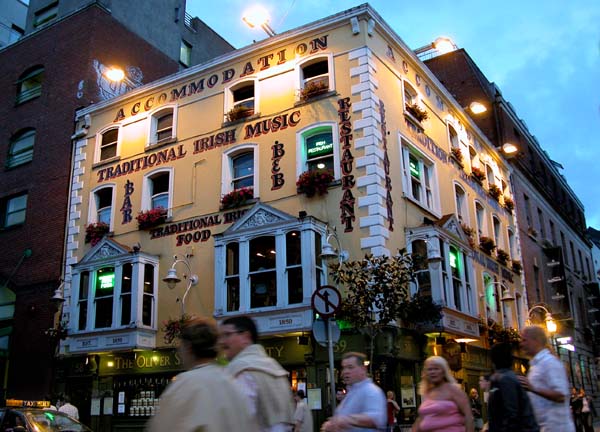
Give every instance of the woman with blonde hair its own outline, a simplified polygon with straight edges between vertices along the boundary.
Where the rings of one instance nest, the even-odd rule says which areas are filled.
[[[421,397],[421,404],[418,410],[418,417],[412,429],[413,432],[434,432],[438,431],[451,432],[474,432],[474,422],[468,398],[456,382],[451,374],[447,361],[441,356],[431,356],[425,362],[419,389]]]

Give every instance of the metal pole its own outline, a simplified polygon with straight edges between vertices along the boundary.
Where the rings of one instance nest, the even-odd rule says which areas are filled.
[[[331,402],[332,411],[332,415],[334,414],[336,407],[336,392],[335,381],[334,358],[333,350],[332,331],[330,325],[330,319],[325,317],[327,333],[328,353],[329,362],[330,380]]]

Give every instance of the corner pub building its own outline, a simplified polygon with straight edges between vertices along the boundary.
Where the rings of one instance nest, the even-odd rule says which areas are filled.
[[[512,270],[509,262],[520,260],[515,215],[502,204],[511,196],[509,166],[433,75],[376,12],[366,4],[242,48],[107,101],[82,109],[77,112],[66,257],[65,303],[62,313],[70,331],[60,350],[61,389],[82,394],[97,430],[141,430],[168,380],[183,368],[173,343],[169,343],[164,323],[176,321],[183,313],[220,319],[246,313],[257,321],[265,350],[290,371],[291,386],[307,389],[317,422],[326,418],[329,402],[326,351],[309,337],[315,319],[310,300],[315,288],[332,281],[320,252],[332,227],[353,261],[367,254],[395,254],[401,247],[428,258],[419,269],[418,281],[412,287],[444,305],[442,322],[429,330],[398,328],[377,337],[373,359],[374,380],[401,395],[401,407],[409,412],[416,407],[416,387],[423,358],[434,353],[450,357],[456,377],[469,386],[475,385],[480,371],[488,369],[487,341],[479,338],[479,317],[489,318],[507,327],[519,327],[528,308],[520,274]],[[325,194],[311,196],[298,192],[297,183],[302,174],[324,168],[334,174]],[[369,345],[360,332],[344,331],[335,348],[336,361],[347,350],[367,351]],[[486,238],[510,255],[507,261],[479,249],[480,241]],[[182,281],[171,290],[162,281],[173,264]]]

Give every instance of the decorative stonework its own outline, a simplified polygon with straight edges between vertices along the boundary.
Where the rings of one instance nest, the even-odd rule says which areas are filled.
[[[238,228],[245,229],[252,228],[270,224],[276,223],[282,220],[281,218],[276,215],[269,212],[263,209],[260,209],[255,213],[246,221]]]

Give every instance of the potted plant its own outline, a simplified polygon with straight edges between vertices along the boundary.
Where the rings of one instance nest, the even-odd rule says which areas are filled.
[[[506,266],[510,258],[508,252],[502,249],[498,249],[497,252],[497,261]]]
[[[428,118],[428,114],[426,110],[421,108],[417,103],[408,104],[408,102],[405,106],[407,112],[417,120],[420,122],[424,121]]]
[[[471,172],[471,178],[481,185],[486,177],[484,172],[480,169],[476,167],[472,167]]]
[[[300,175],[296,183],[298,193],[303,193],[308,197],[313,197],[317,192],[320,196],[328,193],[328,186],[333,181],[334,177],[330,170],[326,169],[318,169],[316,170],[310,170],[306,171]]]
[[[51,339],[56,341],[61,340],[65,340],[68,335],[68,323],[64,321],[60,321],[55,327],[48,328],[50,329],[45,330],[44,334]]]
[[[494,240],[492,238],[484,236],[481,236],[480,239],[479,245],[483,252],[489,255],[491,255],[491,254],[496,247]]]
[[[507,196],[504,196],[504,207],[510,212],[512,212],[515,206],[513,199]]]
[[[89,243],[94,246],[109,232],[110,228],[109,224],[102,222],[98,222],[96,223],[92,223],[86,226],[86,232],[85,243]]]
[[[318,81],[313,81],[306,83],[304,87],[300,91],[300,99],[304,101],[319,95],[326,93],[329,89],[329,85],[328,80],[322,80]]]
[[[222,197],[220,203],[220,209],[223,210],[237,208],[245,204],[249,200],[254,199],[253,187],[245,187],[244,188],[236,189],[230,192]]]
[[[149,229],[161,224],[165,222],[167,217],[167,210],[162,207],[158,207],[145,211],[139,212],[136,219],[138,223],[138,228],[142,230]]]
[[[461,223],[461,227],[463,231],[468,238],[469,244],[472,247],[476,246],[475,245],[474,238],[475,230],[464,223]]]
[[[232,122],[248,117],[252,116],[254,113],[254,109],[241,105],[237,105],[227,112],[226,117],[228,122]]]
[[[512,269],[514,273],[520,274],[522,270],[522,265],[520,261],[518,260],[512,260]]]
[[[174,319],[169,318],[167,321],[163,321],[163,325],[161,329],[164,333],[164,341],[167,345],[173,343],[176,339],[180,337],[183,327],[193,318],[185,313],[181,317]]]
[[[502,193],[500,189],[497,185],[493,184],[490,184],[488,189],[488,193],[498,202]]]
[[[463,164],[463,158],[462,151],[457,147],[451,147],[451,156],[461,167],[465,166]]]

